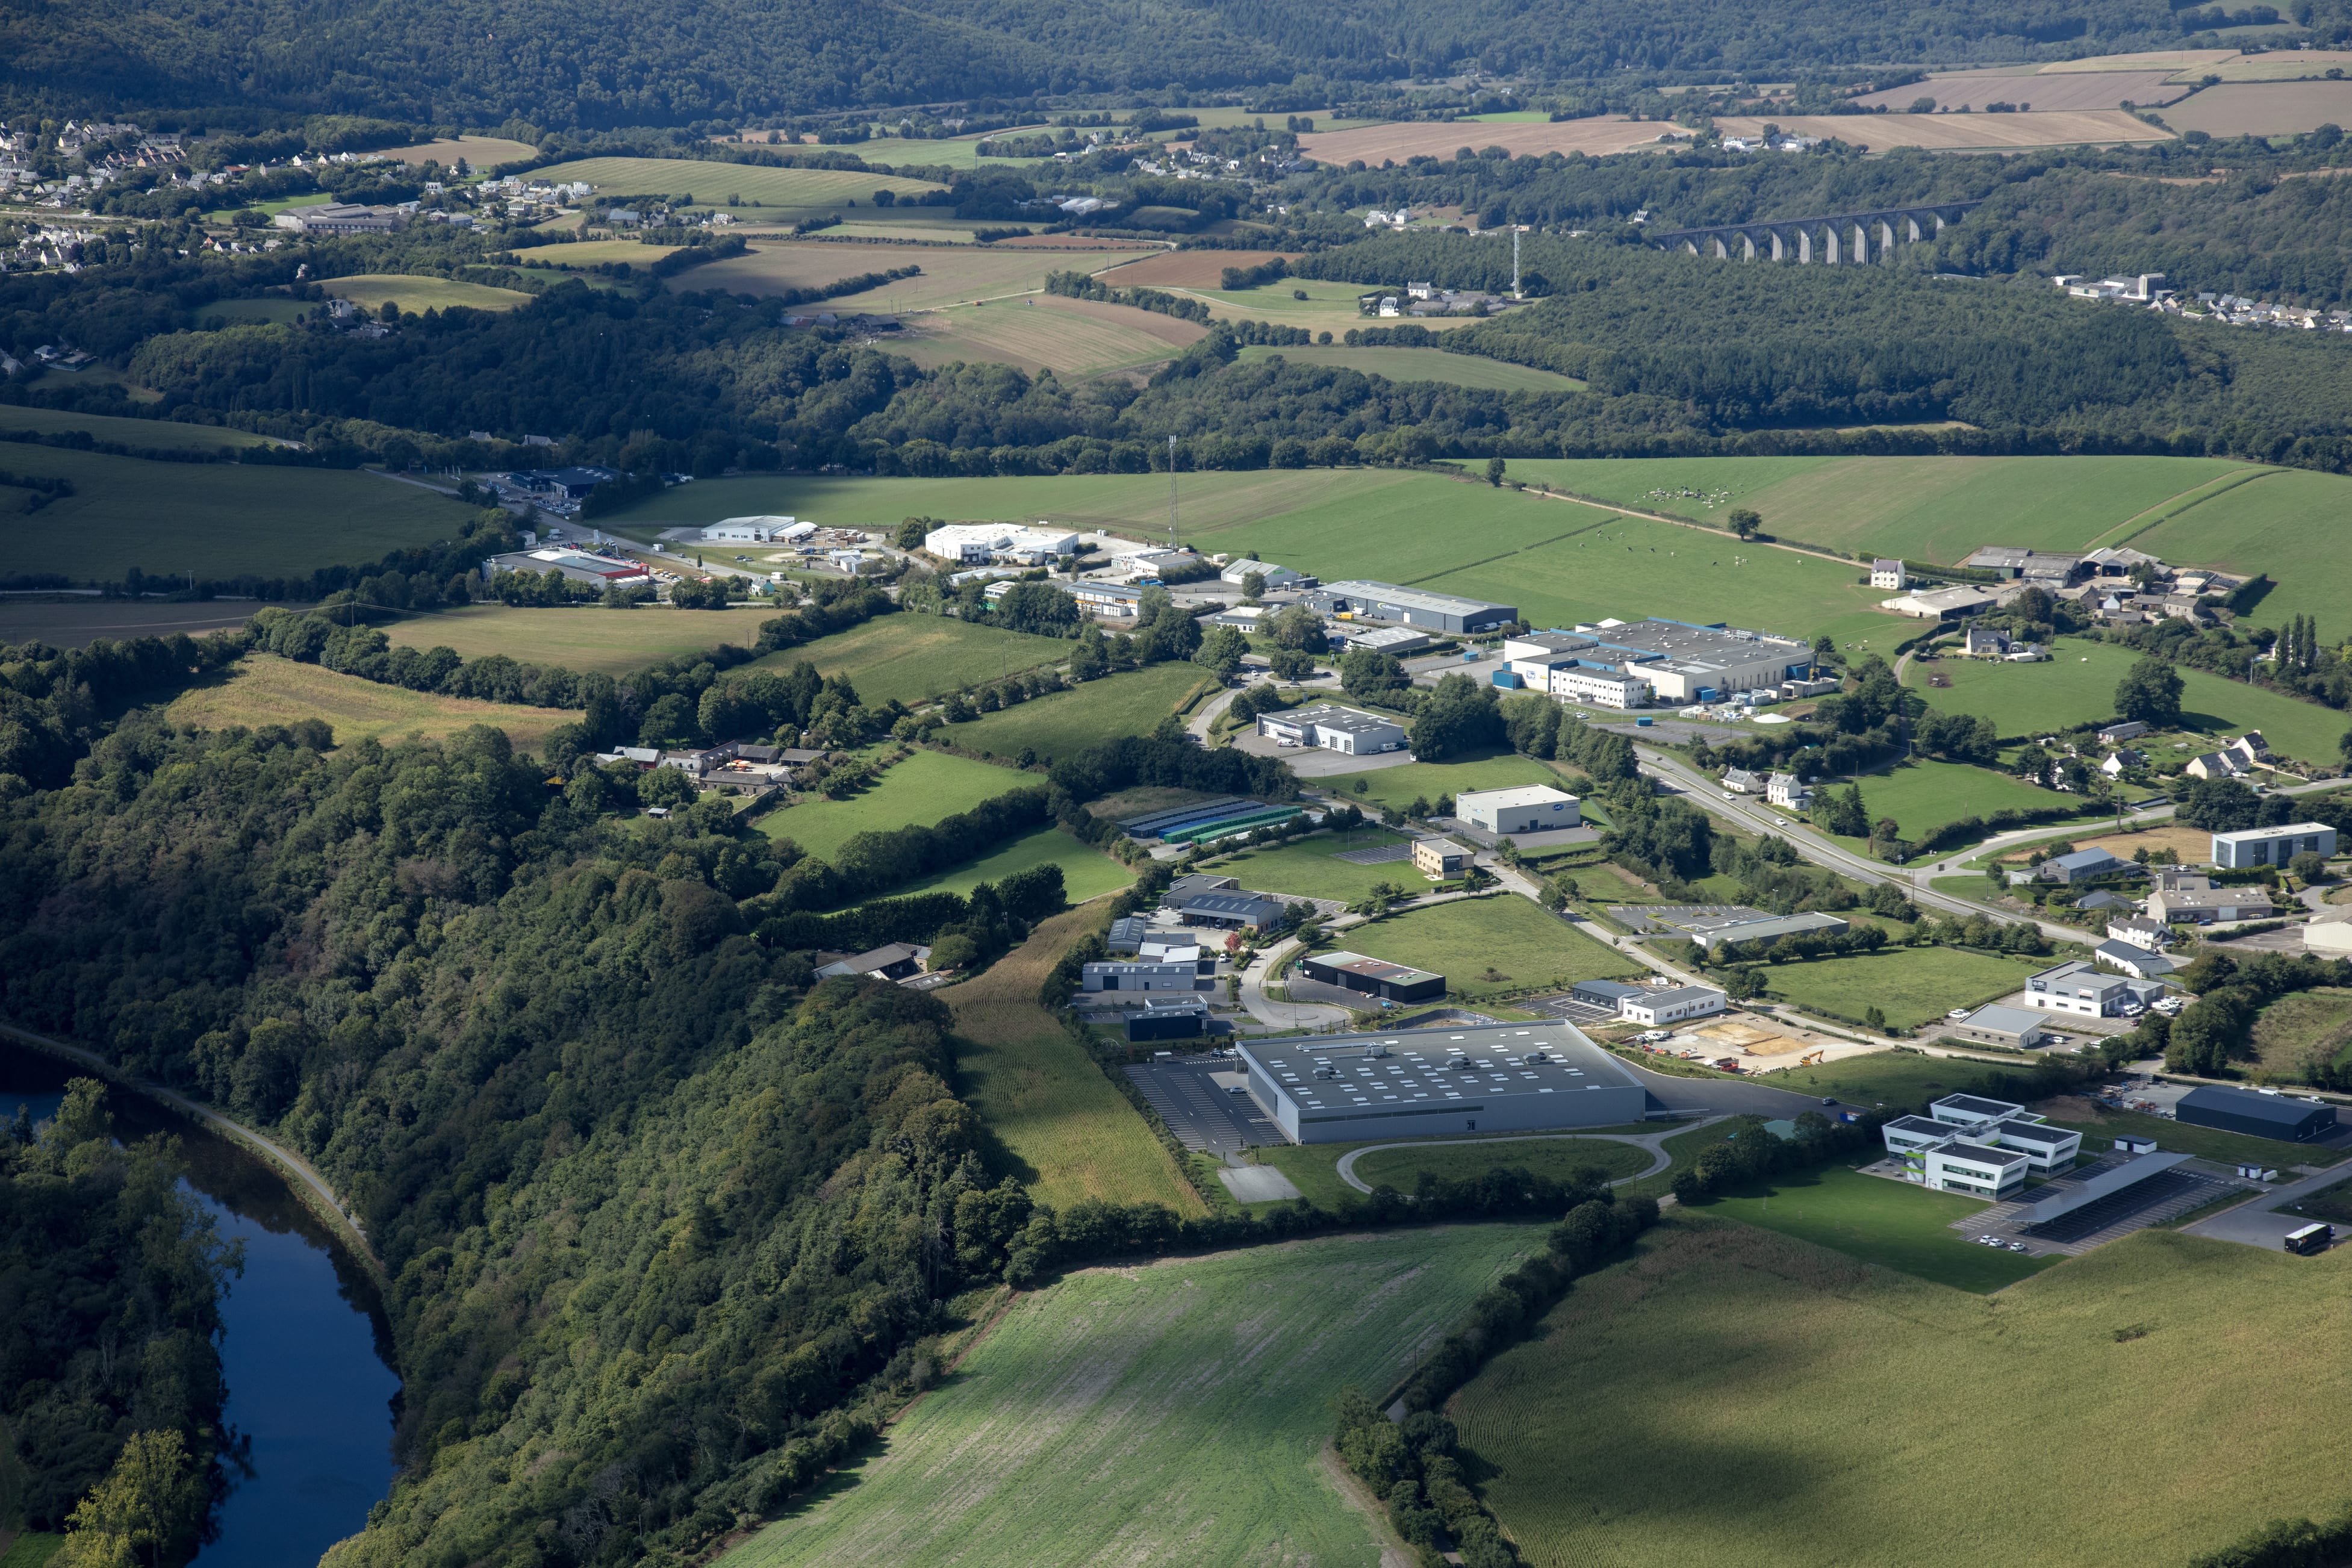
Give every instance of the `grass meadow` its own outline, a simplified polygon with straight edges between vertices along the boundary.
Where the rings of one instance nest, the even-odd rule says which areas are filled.
[[[894,699],[913,705],[962,687],[1066,659],[1071,645],[1063,639],[1034,636],[940,616],[899,614],[879,616],[845,631],[766,656],[741,668],[787,668],[807,660],[826,676],[846,676],[866,704],[878,706]]]
[[[214,452],[270,444],[268,437],[240,430],[160,419],[152,420],[87,414],[15,405],[0,405],[0,430],[47,433],[83,431],[100,440],[134,447],[177,451]],[[12,458],[0,466],[16,467]]]
[[[1965,1058],[1930,1057],[1906,1050],[1889,1050],[1845,1058],[1817,1066],[1777,1070],[1759,1075],[1754,1081],[1802,1093],[1832,1095],[1856,1105],[1915,1112],[1946,1094],[1981,1089],[1989,1074],[2001,1070],[1991,1064]]]
[[[2131,540],[2132,546],[2172,562],[2214,565],[2237,574],[2266,573],[2275,585],[2246,617],[2260,624],[2281,626],[2294,614],[2311,614],[2321,619],[2326,636],[2344,635],[2343,601],[2339,587],[2352,570],[2352,542],[2347,540],[2340,521],[2352,506],[2352,478],[2299,470],[2266,470],[2257,479],[2225,491]]]
[[[670,610],[661,605],[623,610],[589,606],[543,608],[480,604],[393,623],[383,628],[394,644],[425,648],[445,645],[467,658],[501,655],[521,662],[564,666],[579,671],[618,675],[681,655],[698,652],[723,645],[751,646],[768,612],[745,608],[719,613]]]
[[[1250,849],[1205,863],[1204,869],[1238,878],[1245,888],[1294,897],[1353,901],[1367,895],[1381,880],[1402,885],[1408,877],[1418,886],[1418,876],[1404,860],[1361,865],[1336,858],[1344,852],[1406,842],[1403,836],[1378,828],[1368,827],[1338,833],[1321,833],[1285,844]]]
[[[1402,1233],[1356,1235],[1076,1273],[1019,1299],[948,1380],[892,1427],[885,1449],[793,1514],[768,1527],[724,1557],[728,1568],[772,1568],[804,1563],[930,1568],[1114,1562],[1138,1568],[1217,1563],[1371,1564],[1381,1553],[1370,1524],[1339,1493],[1324,1467],[1332,1399],[1349,1385],[1377,1393],[1396,1382],[1426,1347],[1453,1328],[1475,1295],[1542,1240],[1537,1226],[1467,1226]]]
[[[1255,321],[1296,327],[1314,332],[1331,331],[1337,342],[1349,330],[1382,324],[1360,312],[1356,300],[1374,286],[1353,282],[1286,279],[1245,290],[1227,290],[1209,286],[1174,287],[1171,290],[1205,303],[1213,319],[1232,321]],[[1435,318],[1416,323],[1441,331],[1470,323],[1472,317]],[[1308,294],[1305,301],[1293,298],[1298,290]],[[1119,286],[1116,273],[1104,281]]]
[[[530,160],[539,156],[537,148],[530,143],[499,138],[472,136],[452,139],[442,139],[386,151],[389,157],[415,165],[433,160],[450,169],[462,158],[477,169],[486,171],[502,163]]]
[[[1585,390],[1585,383],[1551,372],[1469,354],[1451,353],[1425,348],[1335,345],[1272,347],[1254,344],[1241,350],[1243,361],[1256,361],[1277,355],[1292,363],[1353,370],[1398,382],[1433,382],[1476,389],[1508,391],[1559,392]]]
[[[392,550],[453,538],[473,510],[431,490],[361,471],[158,461],[13,443],[0,457],[0,467],[22,475],[68,479],[76,492],[9,521],[9,567],[22,573],[57,573],[82,582],[120,580],[133,566],[153,574],[299,576],[322,566],[368,562]],[[11,515],[30,492],[0,484],[0,515]]]
[[[2113,717],[2115,689],[2139,656],[2116,645],[2060,639],[2048,664],[2025,664],[1948,658],[1909,670],[1906,680],[1937,709],[1991,717],[2006,734],[2039,734],[2065,724]],[[2201,670],[2176,666],[2183,680],[2182,731],[2216,741],[2259,728],[2275,753],[2315,763],[2332,763],[2348,721],[2337,710]],[[1925,668],[1949,675],[1951,687],[1940,689],[1926,686]],[[1865,778],[1864,795],[1874,813],[1881,809]]]
[[[1987,1295],[2048,1268],[2055,1259],[1983,1247],[1953,1226],[1991,1205],[1964,1194],[1938,1192],[1834,1164],[1778,1178],[1762,1188],[1706,1201],[1698,1211],[1778,1231],[1859,1259],[1964,1291]]]
[[[1803,1010],[1817,1009],[1857,1020],[1874,1005],[1882,1010],[1891,1026],[1911,1029],[1939,1021],[1952,1009],[1980,1005],[2021,988],[2028,975],[2049,966],[2049,960],[2019,960],[1963,949],[1945,947],[1889,948],[1874,953],[1764,965],[1759,970],[1772,997]]]
[[[1544,1321],[1542,1335],[1500,1355],[1448,1405],[1468,1446],[1496,1470],[1482,1489],[1531,1568],[1603,1562],[1654,1568],[1873,1568],[1894,1562],[1951,1568],[2142,1568],[2217,1550],[2269,1519],[2322,1514],[2340,1497],[2340,1410],[2352,1375],[2334,1342],[2352,1258],[2301,1258],[2155,1230],[2130,1237],[1987,1297],[1947,1289],[1752,1226],[1685,1216],[1653,1231],[1630,1259],[1588,1278]]]
[[[1864,774],[1855,779],[1872,822],[1892,816],[1908,837],[1917,837],[1935,827],[1972,815],[1984,816],[2003,808],[2035,810],[2078,805],[2077,798],[1973,764],[1920,761],[1896,766],[1886,773]],[[1817,796],[1843,792],[1847,779],[1825,778],[1816,787]]]
[[[1087,1050],[1038,1000],[1039,988],[1064,952],[1086,931],[1102,930],[1108,917],[1100,910],[1079,909],[1041,922],[1025,944],[975,977],[938,993],[953,1013],[959,1094],[977,1110],[1034,1199],[1061,1208],[1090,1198],[1117,1203],[1158,1202],[1184,1215],[1205,1215],[1206,1206],[1129,1100],[1109,1081]]]
[[[1154,665],[1087,682],[1076,688],[1033,700],[940,731],[939,736],[964,751],[1012,757],[1030,750],[1043,762],[1071,755],[1121,734],[1149,734],[1162,719],[1180,710],[1210,678],[1190,662]]]
[[[1043,781],[1033,775],[951,753],[920,750],[882,772],[877,783],[861,794],[843,800],[814,799],[772,811],[759,820],[759,828],[772,838],[789,838],[805,851],[824,858],[832,858],[855,834],[866,831],[889,831],[913,824],[929,826],[997,796]]]
[[[987,856],[947,870],[927,879],[890,889],[890,897],[940,891],[967,895],[978,883],[1000,883],[1005,876],[1050,862],[1063,868],[1066,897],[1076,904],[1123,889],[1135,880],[1134,871],[1056,827],[1046,826],[1022,837]]]
[[[598,157],[562,163],[535,171],[533,177],[553,183],[589,182],[599,198],[657,194],[675,197],[690,194],[696,207],[725,206],[730,195],[739,196],[743,204],[793,213],[836,210],[854,201],[870,208],[875,191],[887,189],[899,195],[916,195],[941,188],[936,184],[866,172],[736,164],[696,160]]]
[[[1279,1144],[1255,1151],[1255,1162],[1280,1169],[1311,1202],[1331,1210],[1361,1197],[1337,1174],[1337,1163],[1350,1152],[1380,1145],[1384,1152],[1359,1162],[1358,1175],[1369,1183],[1387,1182],[1409,1193],[1423,1168],[1454,1180],[1477,1176],[1496,1166],[1525,1165],[1537,1172],[1564,1178],[1580,1165],[1601,1165],[1616,1180],[1645,1169],[1650,1158],[1632,1147],[1582,1134],[1504,1135],[1467,1140],[1409,1141],[1391,1151],[1387,1140],[1299,1145]],[[1723,1126],[1692,1130],[1668,1137],[1663,1144],[1673,1162],[1665,1172],[1618,1188],[1621,1193],[1663,1195],[1670,1186],[1673,1172],[1694,1163],[1702,1151],[1726,1135]],[[1592,1132],[1654,1133],[1663,1130],[1659,1123],[1589,1130]]]
[[[2285,1076],[2305,1078],[2309,1063],[2341,1064],[2352,1051],[2352,990],[2326,987],[2281,996],[2264,1007],[2252,1033],[2258,1065],[2264,1069]]]
[[[1207,333],[1198,323],[1113,303],[1041,294],[992,303],[938,310],[912,319],[892,350],[931,368],[956,362],[1010,363],[1033,374],[1045,370],[1083,375],[1166,362]]]
[[[538,708],[424,694],[256,652],[184,692],[169,705],[165,714],[174,724],[204,729],[283,724],[311,716],[327,721],[339,745],[369,737],[391,742],[416,731],[431,739],[455,734],[478,723],[504,729],[519,751],[538,752],[553,728],[581,719],[579,710]]]
[[[755,241],[747,253],[695,268],[691,288],[758,295],[825,285],[845,279],[912,266],[921,268],[920,274],[825,302],[828,310],[909,312],[1040,292],[1049,273],[1066,270],[1095,271],[1141,253],[1136,251],[1085,252],[922,246],[850,245],[813,240]]]
[[[1955,564],[1982,544],[2000,542],[2050,549],[2084,549],[2167,501],[2250,466],[2223,459],[2126,457],[1759,458],[1513,460],[1511,475],[1615,504],[1724,525],[1730,509],[1747,506],[1762,516],[1766,531],[1807,543]]]
[[[1647,1151],[1633,1145],[1588,1138],[1548,1138],[1502,1142],[1492,1148],[1460,1144],[1382,1149],[1360,1159],[1355,1169],[1358,1177],[1371,1185],[1388,1184],[1410,1194],[1423,1172],[1450,1180],[1472,1180],[1497,1166],[1524,1166],[1534,1173],[1565,1180],[1586,1168],[1598,1168],[1612,1180],[1639,1174],[1654,1162]]]
[[[528,302],[534,297],[526,292],[456,279],[424,276],[368,274],[336,278],[321,285],[330,295],[348,300],[366,311],[378,312],[386,302],[395,303],[404,312],[420,314],[427,309],[447,310],[459,307],[493,311],[509,310]]]
[[[1445,975],[1450,997],[1473,1000],[1507,991],[1640,974],[1644,966],[1571,928],[1520,896],[1507,893],[1448,902],[1396,915],[1334,935],[1335,944],[1387,962],[1410,965]]]

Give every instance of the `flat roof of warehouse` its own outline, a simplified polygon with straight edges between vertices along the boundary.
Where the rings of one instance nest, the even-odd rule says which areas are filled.
[[[1316,1037],[1291,1037],[1240,1042],[1239,1047],[1298,1105],[1302,1121],[1354,1119],[1379,1110],[1472,1110],[1498,1100],[1642,1087],[1632,1072],[1566,1023],[1550,1022]],[[1549,1060],[1525,1064],[1520,1058],[1540,1048]],[[1318,1067],[1337,1068],[1336,1077],[1318,1077]],[[1451,1070],[1445,1064],[1458,1056],[1466,1065]]]

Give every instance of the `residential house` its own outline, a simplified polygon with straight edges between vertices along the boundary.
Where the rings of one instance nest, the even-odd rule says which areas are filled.
[[[1871,566],[1870,586],[1875,589],[1886,589],[1900,592],[1907,586],[1906,565],[1901,559],[1874,559]]]
[[[1962,651],[1966,658],[2004,658],[2011,650],[2011,640],[2006,632],[1999,628],[1981,626],[1971,626],[1966,631]]]
[[[2267,763],[2270,757],[2270,751],[2261,731],[2251,731],[2226,744],[2223,750],[2238,757],[2243,764],[2250,766]]]
[[[856,955],[839,958],[816,969],[817,977],[856,976],[894,981],[906,979],[921,973],[929,957],[930,948],[894,942]]]
[[[2172,943],[2173,938],[2168,926],[2141,915],[2110,920],[2106,928],[2108,937],[2114,941],[2127,942],[2150,952],[2157,952]]]
[[[2192,758],[2183,771],[2188,776],[2206,781],[2235,777],[2246,771],[2238,754],[2231,751],[2200,754]]]
[[[1766,777],[1745,769],[1732,768],[1727,770],[1721,781],[1724,789],[1736,794],[1763,794],[1766,788]]]
[[[1811,793],[1805,782],[1794,774],[1776,772],[1769,776],[1766,792],[1768,802],[1774,806],[1792,810],[1804,810],[1810,805]]]
[[[2145,753],[2127,748],[2120,748],[2101,761],[2098,771],[2111,779],[2119,778],[2126,771],[2143,765],[2146,761]]]

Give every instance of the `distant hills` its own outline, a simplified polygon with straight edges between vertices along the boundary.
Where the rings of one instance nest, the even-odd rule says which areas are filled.
[[[324,5],[270,0],[23,0],[0,13],[0,87],[15,113],[140,108],[244,113],[332,112],[488,127],[514,118],[551,129],[722,123],[822,110],[1075,93],[1256,89],[1272,108],[1315,108],[1332,87],[1473,69],[1536,80],[1635,79],[1648,73],[1742,73],[1755,81],[1885,63],[1994,62],[2184,46],[2200,27],[2273,18],[2268,5],[2180,9],[2159,0],[1921,0],[1900,7],[1757,5],[1746,0],[1702,0],[1675,7],[1581,0],[1363,0],[1343,11],[1303,0],[926,0],[920,5],[684,0],[377,0]],[[2341,32],[2348,0],[2305,0],[2317,37]]]

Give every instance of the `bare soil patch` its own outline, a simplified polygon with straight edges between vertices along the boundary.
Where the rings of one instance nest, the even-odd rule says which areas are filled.
[[[1660,142],[1660,135],[1675,132],[1685,146],[1688,135],[1671,124],[1653,121],[1634,121],[1621,116],[1601,116],[1569,121],[1506,124],[1418,122],[1385,124],[1349,131],[1304,134],[1298,140],[1304,154],[1319,162],[1343,164],[1359,159],[1372,166],[1424,154],[1446,158],[1466,144],[1475,150],[1497,145],[1516,155],[1578,152],[1598,155],[1654,149],[1675,142]]]
[[[2230,83],[2206,89],[2165,112],[2167,121],[2179,131],[2200,130],[2217,137],[2251,134],[2266,136],[2310,132],[2322,123],[2342,124],[2352,120],[2352,80]]]
[[[1898,111],[1921,97],[1933,97],[1941,109],[1957,110],[1964,106],[1980,112],[1991,102],[2030,105],[2034,111],[2074,111],[2116,109],[2125,100],[2144,107],[2172,103],[2194,91],[2193,84],[2170,81],[2171,72],[2158,69],[2147,71],[2085,72],[2050,76],[2024,73],[1934,79],[1865,96],[1856,101],[1874,110],[1883,103]]]

